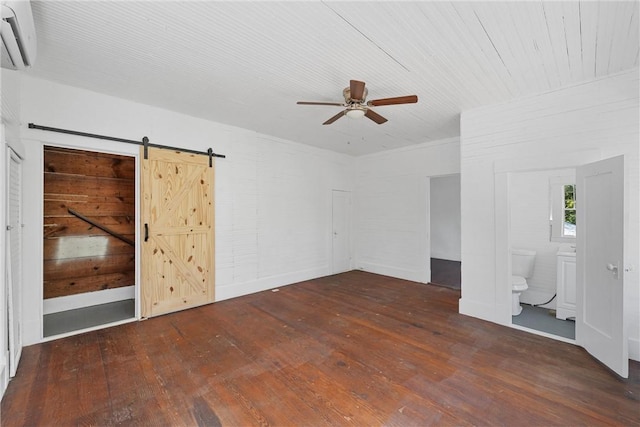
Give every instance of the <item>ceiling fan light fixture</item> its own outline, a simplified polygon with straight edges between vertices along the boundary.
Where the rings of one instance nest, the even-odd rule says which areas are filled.
[[[358,119],[364,117],[366,113],[364,109],[356,108],[352,108],[354,109],[349,109],[345,112],[346,116],[352,119]]]
[[[371,106],[376,107],[380,106],[415,103],[418,101],[417,95],[412,95],[388,98],[377,99],[366,102],[368,91],[363,81],[354,80],[350,80],[350,85],[343,90],[344,103],[299,101],[298,104],[305,105],[316,105],[339,106],[346,107],[346,109],[341,111],[321,124],[326,125],[330,125],[342,117],[346,116],[352,119],[358,119],[366,117],[379,125],[388,122],[386,118],[367,107]]]

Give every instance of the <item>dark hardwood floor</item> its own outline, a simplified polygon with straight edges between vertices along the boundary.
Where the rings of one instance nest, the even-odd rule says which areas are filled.
[[[278,425],[287,426],[345,425],[361,426],[464,425],[543,426],[554,425],[638,425],[640,421],[640,364],[632,361],[630,380],[621,380],[593,359],[582,348],[457,314],[459,292],[447,288],[420,284],[356,271],[280,288],[278,292],[267,291],[169,315],[66,338],[25,348],[16,379],[12,380],[2,402],[2,426],[29,425],[199,425],[218,426]]]

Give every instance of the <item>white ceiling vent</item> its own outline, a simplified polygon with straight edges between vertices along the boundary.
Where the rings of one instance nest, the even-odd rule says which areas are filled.
[[[4,1],[1,5],[1,16],[2,18],[0,32],[2,41],[1,64],[2,68],[15,69],[23,69],[34,64],[36,56],[36,39],[34,22],[30,2],[24,1]]]

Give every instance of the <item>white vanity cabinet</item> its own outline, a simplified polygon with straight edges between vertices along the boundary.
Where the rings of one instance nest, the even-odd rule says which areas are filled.
[[[557,252],[557,293],[556,318],[564,320],[571,318],[575,319],[576,313],[576,263],[575,252]]]

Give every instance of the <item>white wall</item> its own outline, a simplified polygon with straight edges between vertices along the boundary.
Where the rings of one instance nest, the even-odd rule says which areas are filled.
[[[7,207],[6,199],[7,191],[6,167],[7,163],[5,135],[5,123],[0,124],[0,165],[2,165],[2,172],[0,172],[0,190],[2,195],[0,198],[0,243],[1,247],[0,252],[0,320],[0,396],[3,395],[8,383],[9,377],[8,356],[8,329],[7,300],[8,296],[6,291],[7,283],[7,277],[6,254],[8,250],[6,241]]]
[[[0,76],[1,123],[0,130],[0,249],[0,359],[0,396],[2,396],[7,385],[9,377],[8,342],[8,332],[6,282],[7,273],[6,258],[6,241],[7,207],[6,203],[7,187],[7,144],[14,146],[18,145],[19,129],[20,95],[20,81],[18,73],[13,71],[2,69]]]
[[[504,324],[510,324],[510,287],[506,276],[508,255],[508,201],[509,173],[546,169],[573,168],[578,165],[625,154],[625,194],[628,210],[625,214],[625,265],[633,270],[625,273],[626,311],[629,334],[630,356],[640,360],[640,282],[639,278],[640,256],[639,244],[640,226],[639,197],[639,126],[638,68],[627,72],[551,92],[464,112],[461,118],[462,220],[462,269],[463,281],[460,308],[461,313]]]
[[[435,258],[456,261],[461,261],[461,239],[460,216],[461,212],[460,189],[460,175],[457,174],[449,176],[431,178],[430,183],[430,225],[431,247],[431,258]]]
[[[42,251],[42,143],[136,154],[139,147],[126,144],[27,129],[26,124],[30,122],[42,125],[139,140],[145,135],[154,143],[203,150],[212,147],[215,152],[225,154],[228,158],[216,160],[216,300],[222,300],[331,273],[331,189],[352,190],[354,161],[351,157],[176,113],[30,77],[24,77],[22,84],[21,136],[25,142],[27,157],[24,164],[25,231],[25,253],[30,261],[25,272],[24,340],[27,345],[41,340],[42,269],[40,260]]]
[[[429,216],[428,196],[429,190],[429,181],[428,177],[459,173],[459,138],[452,138],[400,149],[358,157],[356,161],[356,189],[354,197],[354,225],[355,267],[371,272],[421,282],[428,282],[430,278],[429,257],[430,259]]]
[[[529,289],[521,294],[520,300],[525,303],[532,304],[540,304],[552,298],[556,292],[557,251],[561,248],[566,248],[570,243],[551,242],[550,235],[549,217],[551,208],[549,187],[551,178],[576,175],[574,169],[561,169],[526,172],[517,172],[510,175],[509,182],[510,219],[510,246],[514,248],[530,249],[536,251],[536,258],[533,276],[527,280]],[[544,307],[555,308],[555,300]]]

